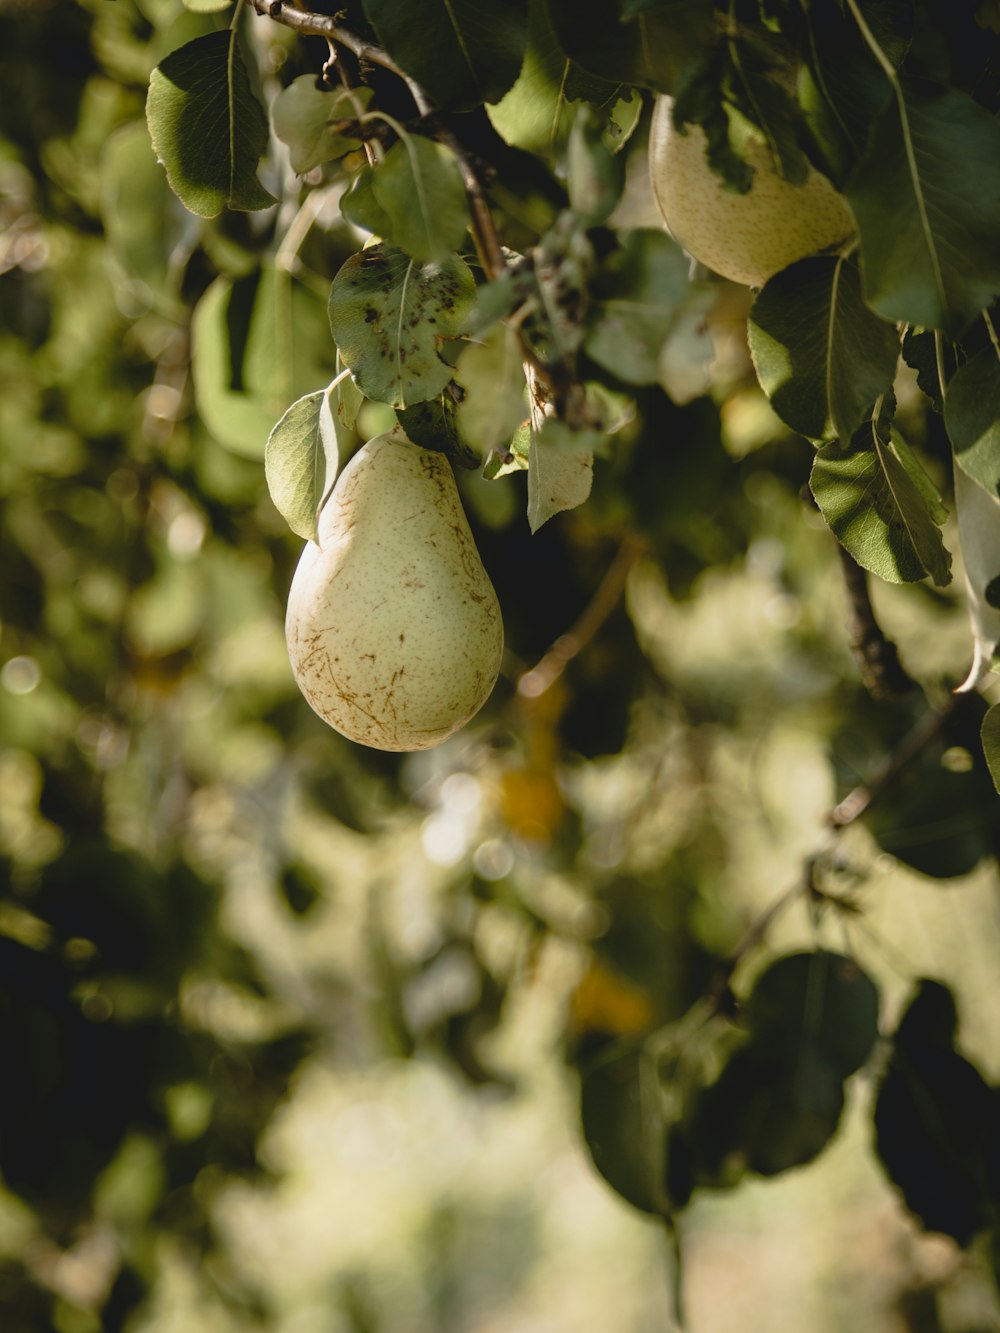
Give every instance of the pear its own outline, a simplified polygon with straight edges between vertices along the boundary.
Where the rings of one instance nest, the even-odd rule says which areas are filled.
[[[462,726],[483,706],[498,676],[503,646],[502,620],[496,594],[481,561],[459,499],[452,469],[443,454],[415,446],[398,430],[368,441],[345,466],[319,519],[317,541],[306,545],[290,586],[285,635],[294,676],[308,703],[330,726],[353,741],[386,751],[411,751],[434,747]]]
[[[668,230],[687,252],[716,273],[751,287],[761,287],[773,274],[804,257],[841,244],[855,233],[855,221],[845,199],[824,175],[812,168],[802,185],[793,185],[778,174],[767,146],[759,135],[749,131],[740,151],[754,171],[753,185],[745,196],[726,188],[707,160],[707,138],[700,124],[688,124],[682,132],[673,126],[672,98],[658,97],[654,108],[649,141],[650,174],[654,195]]]

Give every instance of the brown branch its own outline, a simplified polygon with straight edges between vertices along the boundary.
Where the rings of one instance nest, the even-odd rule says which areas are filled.
[[[849,606],[848,624],[851,649],[858,665],[862,681],[869,694],[876,700],[889,700],[912,691],[917,685],[901,664],[896,645],[888,639],[877,621],[871,599],[866,572],[838,542],[837,550],[841,560]]]
[[[518,696],[529,699],[538,698],[554,684],[569,663],[593,638],[617,605],[623,593],[628,574],[644,548],[644,542],[638,535],[630,533],[624,537],[614,558],[590,601],[571,629],[557,639],[534,667],[522,673],[517,682]]]
[[[316,35],[343,46],[354,54],[357,59],[386,69],[404,80],[408,77],[387,52],[377,45],[361,38],[338,22],[335,17],[305,11],[293,6],[285,0],[245,0],[258,16],[267,17],[303,35]]]

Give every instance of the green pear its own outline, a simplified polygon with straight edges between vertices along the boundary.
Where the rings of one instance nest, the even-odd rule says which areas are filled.
[[[855,221],[846,201],[826,177],[811,167],[802,185],[793,185],[778,174],[768,147],[759,135],[748,131],[740,152],[754,171],[753,185],[745,196],[728,189],[708,163],[706,134],[699,124],[687,124],[682,132],[673,125],[672,98],[659,97],[654,108],[649,141],[650,174],[654,195],[668,230],[687,252],[716,273],[751,287],[761,287],[775,273],[800,259],[843,243],[855,233]]]
[[[398,430],[368,441],[344,468],[320,517],[316,542],[305,546],[290,588],[286,619],[286,637],[291,664],[299,687],[314,710],[337,731],[356,742],[386,751],[411,751],[434,747],[465,724],[483,706],[498,676],[503,647],[502,619],[496,594],[482,564],[460,502],[452,470],[443,454],[416,447]]]

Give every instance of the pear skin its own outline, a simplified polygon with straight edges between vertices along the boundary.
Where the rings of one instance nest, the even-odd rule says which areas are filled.
[[[412,751],[434,747],[463,726],[482,707],[497,680],[503,648],[502,620],[496,594],[479,557],[447,459],[440,453],[421,449],[396,430],[367,442],[344,468],[320,517],[317,542],[305,546],[290,588],[286,618],[286,641],[295,679],[309,704],[330,726],[353,741],[385,751]]]
[[[673,127],[672,99],[662,96],[656,100],[650,132],[649,158],[652,189],[668,231],[683,249],[714,272],[739,283],[759,289],[772,276],[795,261],[843,243],[854,234],[857,225],[845,199],[824,175],[812,168],[802,185],[793,185],[778,174],[766,144],[756,135],[749,134],[741,153],[754,171],[754,181],[747,195],[728,190],[708,162],[706,137],[701,125],[689,124],[681,131]]]

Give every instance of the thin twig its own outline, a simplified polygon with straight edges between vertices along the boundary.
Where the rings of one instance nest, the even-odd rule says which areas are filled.
[[[841,829],[852,823],[864,813],[926,745],[936,738],[959,703],[954,696],[943,708],[931,710],[921,717],[895,748],[886,754],[867,779],[836,805],[828,816],[828,822],[836,829]]]
[[[617,605],[623,593],[628,574],[644,548],[644,542],[638,535],[630,533],[623,538],[615,557],[598,586],[591,600],[570,630],[556,639],[536,665],[522,674],[517,681],[517,693],[523,698],[531,699],[538,698],[550,688],[561,675],[569,663],[593,638]]]
[[[294,30],[300,34],[321,36],[350,50],[358,60],[383,67],[404,80],[408,77],[387,52],[377,45],[361,38],[338,22],[335,17],[304,11],[280,0],[245,0],[258,16],[267,17]]]

